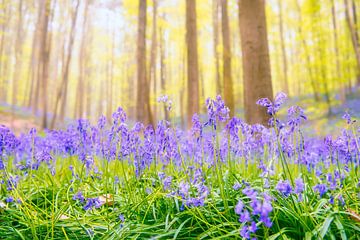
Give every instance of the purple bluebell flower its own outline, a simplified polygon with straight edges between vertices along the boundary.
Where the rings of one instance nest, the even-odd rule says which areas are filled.
[[[317,184],[317,185],[313,187],[313,189],[314,191],[319,193],[321,198],[327,191],[327,186],[324,184]]]
[[[247,210],[243,210],[245,211],[241,212],[240,216],[239,221],[240,222],[242,223],[251,221],[251,219],[250,212]]]
[[[255,233],[257,230],[256,222],[252,221],[251,224],[250,224],[248,229],[250,233]]]
[[[341,117],[346,120],[347,124],[351,124],[356,122],[357,121],[352,119],[350,114],[348,112],[344,112],[346,113]]]
[[[72,199],[74,200],[78,200],[83,203],[85,201],[85,197],[83,195],[81,191],[78,192],[74,195]]]
[[[241,214],[244,207],[244,203],[239,199],[239,200],[234,209],[236,214],[240,215]]]
[[[102,204],[100,200],[98,199],[100,198],[88,198],[84,207],[82,208],[85,210],[92,210],[94,208],[100,208]]]
[[[294,192],[297,194],[301,194],[304,190],[304,188],[305,186],[303,181],[302,178],[300,178],[300,177],[296,179],[295,182],[295,187]]]
[[[246,225],[245,225],[241,228],[240,233],[240,234],[243,238],[247,239],[250,239],[250,234],[249,227]]]
[[[287,197],[291,194],[292,190],[292,188],[290,184],[289,180],[280,180],[276,186],[276,189],[282,194],[286,197]]]
[[[242,184],[240,183],[235,183],[233,186],[234,191],[235,190],[239,190],[242,186]]]

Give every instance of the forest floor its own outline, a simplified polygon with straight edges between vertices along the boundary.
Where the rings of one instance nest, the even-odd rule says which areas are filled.
[[[279,114],[281,119],[286,119],[286,109],[290,106],[297,105],[303,108],[308,119],[304,124],[308,130],[307,134],[311,136],[314,135],[325,135],[337,133],[338,129],[344,126],[344,122],[342,118],[343,114],[347,111],[356,119],[360,120],[360,89],[358,89],[353,91],[353,93],[347,96],[346,102],[342,103],[336,97],[331,100],[331,113],[329,116],[328,107],[325,101],[315,102],[312,95],[303,96],[301,97],[289,98],[285,105],[284,109]],[[16,135],[20,135],[20,133],[28,132],[33,127],[39,129],[40,127],[39,123],[40,121],[39,117],[33,117],[30,111],[20,108],[16,108],[14,114],[12,114],[11,106],[0,104],[0,125],[4,125],[12,129],[12,130]],[[242,111],[240,109],[240,118],[242,118]]]
[[[36,122],[36,119],[32,117],[27,114],[25,114],[16,110],[14,114],[12,114],[11,110],[12,109],[7,106],[1,106],[0,109],[0,125],[4,125],[7,127],[11,128],[14,133],[18,136],[22,133],[27,132],[32,128],[39,128],[39,126]]]

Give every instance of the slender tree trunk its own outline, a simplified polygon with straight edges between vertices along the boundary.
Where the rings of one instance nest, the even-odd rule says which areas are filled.
[[[288,73],[288,67],[286,51],[285,46],[284,34],[283,19],[283,0],[279,0],[279,25],[280,37],[282,56],[282,60],[283,74],[284,80],[283,78],[284,84],[284,91],[289,95]]]
[[[37,82],[38,79],[36,77],[35,70],[39,60],[38,58],[39,54],[38,55],[39,48],[39,44],[41,17],[43,9],[39,6],[37,21],[35,31],[33,35],[31,58],[31,60],[28,69],[28,82],[30,82],[29,96],[27,104],[28,108],[32,108],[34,114],[37,110],[33,107],[37,108],[37,102],[36,97],[34,93],[35,92],[38,85]]]
[[[1,5],[4,8],[3,11],[4,16],[0,16],[4,18],[4,21],[2,18],[0,23],[1,27],[0,36],[1,34],[0,43],[0,101],[5,101],[4,97],[5,95],[6,88],[4,85],[4,78],[2,74],[3,72],[4,59],[3,58],[4,49],[5,41],[5,31],[7,15],[7,5],[5,4],[5,0],[2,0]]]
[[[90,0],[86,0],[84,9],[84,13],[82,25],[82,34],[80,46],[79,61],[79,76],[77,86],[77,90],[75,108],[75,115],[74,113],[75,118],[80,118],[84,117],[84,92],[83,90],[85,86],[84,80],[85,74],[86,48],[85,50],[86,44],[86,38],[87,34],[86,34],[88,29],[87,26],[87,21],[88,17],[89,7]]]
[[[19,0],[18,11],[17,31],[16,35],[15,46],[14,52],[15,52],[15,66],[13,73],[13,77],[12,108],[12,123],[14,119],[14,116],[15,108],[17,104],[18,86],[18,82],[20,74],[22,67],[22,57],[23,29],[22,30],[23,22],[23,1]]]
[[[307,43],[304,37],[303,36],[303,30],[301,25],[302,21],[301,9],[299,4],[298,0],[296,0],[295,3],[296,3],[296,7],[298,11],[299,15],[298,16],[299,23],[298,28],[298,33],[301,39],[301,43],[302,43],[305,55],[306,65],[308,67],[306,67],[309,74],[310,84],[311,84],[314,96],[314,100],[319,103],[320,99],[317,85],[311,64],[310,54],[309,50],[307,46]]]
[[[230,116],[234,116],[235,114],[235,106],[234,101],[233,84],[232,80],[231,61],[231,54],[230,33],[228,16],[227,5],[228,0],[221,0],[222,24],[223,49],[223,73],[224,93],[224,97],[226,105],[229,107],[230,111]]]
[[[3,0],[1,5],[4,8],[3,13],[3,19],[1,19],[1,30],[0,35],[1,33],[0,48],[0,85],[1,89],[0,94],[0,101],[7,102],[8,90],[9,81],[8,81],[9,59],[9,55],[10,55],[9,51],[10,47],[9,48],[8,44],[10,41],[9,36],[7,32],[7,29],[9,26],[11,15],[11,4],[10,4],[4,0]]]
[[[199,112],[199,80],[198,53],[196,17],[196,0],[186,0],[186,32],[187,54],[187,95],[187,127],[190,128],[193,114]]]
[[[150,86],[152,83],[153,87],[153,91],[156,95],[156,79],[157,81],[156,74],[156,65],[157,45],[157,0],[153,0],[153,4],[152,27],[152,34],[150,58],[150,69],[148,78]],[[154,118],[154,122],[156,122],[157,113],[156,104],[154,104],[153,108]]]
[[[345,14],[348,27],[350,32],[351,38],[352,43],[356,59],[357,63],[357,85],[360,85],[360,44],[358,39],[358,35],[356,25],[356,10],[354,10],[355,3],[353,6],[353,18],[352,20],[350,16],[348,0],[344,0]]]
[[[163,94],[166,92],[166,73],[165,54],[165,42],[163,32],[161,27],[159,32],[160,34],[159,49],[160,47],[160,80],[161,90]],[[169,115],[166,107],[165,104],[163,108],[164,114],[164,118],[165,120],[169,120]]]
[[[244,91],[245,117],[246,121],[250,124],[260,123],[267,126],[269,117],[266,112],[265,108],[256,105],[256,101],[260,98],[266,97],[272,99],[273,95],[270,67],[267,33],[266,25],[265,6],[264,0],[239,0],[239,17],[240,27],[241,45],[243,56]]]
[[[336,67],[334,77],[334,88],[336,83],[340,84],[338,85],[339,89],[340,99],[341,102],[345,102],[346,98],[345,88],[346,90],[346,88],[343,81],[341,72],[340,63],[339,47],[338,32],[337,24],[336,15],[335,3],[334,0],[331,0],[332,7],[331,8],[332,16],[333,36],[335,55],[335,61]]]
[[[113,109],[113,89],[114,75],[114,71],[115,53],[115,31],[113,31],[112,36],[111,56],[111,58],[109,73],[109,83],[108,92],[107,111],[107,120],[111,122],[112,113]]]
[[[216,91],[216,93],[222,96],[223,96],[223,92],[222,88],[220,72],[220,64],[219,60],[220,56],[218,49],[219,43],[219,0],[214,0],[212,1],[213,7],[213,34],[213,44],[214,44],[213,48],[214,52],[215,68]]]
[[[67,96],[67,89],[70,67],[70,66],[72,55],[72,50],[76,31],[75,30],[76,23],[80,1],[78,0],[76,2],[76,5],[74,11],[73,9],[71,28],[70,32],[68,45],[66,59],[65,58],[63,73],[62,82],[56,97],[54,110],[53,117],[51,124],[52,129],[54,127],[56,122],[58,105],[60,101],[62,99],[59,117],[62,122],[63,122],[65,115],[66,104]]]
[[[50,21],[51,9],[51,0],[44,0],[40,3],[43,9],[42,12],[40,31],[40,41],[39,58],[38,73],[39,93],[41,93],[41,98],[40,98],[42,105],[42,116],[41,125],[43,129],[47,128],[47,100],[48,102],[47,93],[48,83],[49,63],[51,40],[50,34],[48,31]]]

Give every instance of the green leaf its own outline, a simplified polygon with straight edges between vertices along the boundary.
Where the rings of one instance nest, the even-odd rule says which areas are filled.
[[[320,238],[323,239],[324,237],[328,232],[328,230],[331,224],[334,219],[335,218],[331,215],[327,217],[324,222],[320,230]]]
[[[338,218],[337,217],[334,221],[335,224],[340,233],[341,239],[343,240],[347,240],[347,238],[344,228],[342,224]]]

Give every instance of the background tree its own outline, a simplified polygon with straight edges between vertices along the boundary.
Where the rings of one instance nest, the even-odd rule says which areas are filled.
[[[198,54],[197,38],[196,5],[196,0],[186,0],[186,32],[187,54],[187,78],[188,76],[187,85],[187,126],[190,127],[193,114],[199,112],[199,77]]]
[[[265,9],[265,4],[264,0],[239,0],[239,20],[240,24],[241,46],[243,55],[244,95],[245,119],[249,124],[260,123],[266,126],[269,118],[264,108],[257,105],[256,104],[257,99],[267,97],[271,99],[273,95],[270,68],[266,22]]]
[[[223,43],[223,73],[224,93],[224,97],[226,105],[229,107],[231,116],[234,116],[235,112],[234,96],[233,91],[233,87],[231,67],[231,54],[230,33],[228,15],[227,6],[229,1],[225,0],[221,0],[222,31]]]
[[[139,7],[138,24],[137,47],[137,103],[136,110],[137,120],[142,122],[145,124],[152,124],[152,120],[151,115],[149,100],[149,85],[146,74],[146,20],[147,0],[139,0]]]

